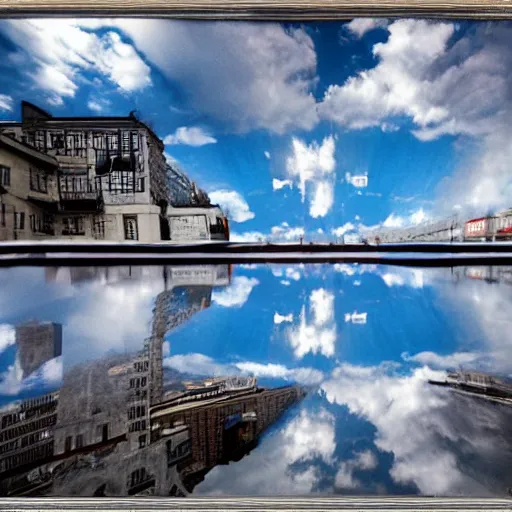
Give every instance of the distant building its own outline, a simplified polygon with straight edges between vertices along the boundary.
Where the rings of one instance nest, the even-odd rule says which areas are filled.
[[[23,372],[23,377],[27,377],[39,368],[46,362],[54,358],[62,355],[62,325],[57,323],[45,322],[41,323],[37,322],[33,322],[16,326],[16,344],[21,368]]]

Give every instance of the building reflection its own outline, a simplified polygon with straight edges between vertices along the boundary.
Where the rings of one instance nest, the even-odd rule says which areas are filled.
[[[465,267],[458,267],[452,270],[455,281],[462,279],[467,279],[481,281],[485,281],[489,283],[500,283],[512,285],[512,267],[508,266],[469,266]]]
[[[255,447],[261,434],[289,407],[304,397],[304,390],[294,386],[271,389],[260,388],[254,378],[237,376],[183,381],[178,378],[172,390],[164,392],[163,343],[167,334],[210,305],[213,287],[229,285],[231,270],[226,265],[188,267],[142,267],[48,269],[47,280],[76,284],[98,282],[115,286],[125,280],[160,279],[162,291],[156,296],[149,335],[138,353],[109,355],[101,359],[76,365],[65,371],[61,388],[55,392],[11,404],[0,411],[0,494],[6,496],[25,496],[48,495],[75,496],[188,495],[213,467],[240,459]],[[24,374],[62,353],[62,327],[56,324],[33,324],[19,336],[18,354]],[[40,345],[30,342],[31,336],[41,340]]]

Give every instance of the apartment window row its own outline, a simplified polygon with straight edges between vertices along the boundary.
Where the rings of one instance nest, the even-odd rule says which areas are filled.
[[[44,459],[53,455],[53,450],[54,442],[50,441],[49,443],[43,445],[39,445],[29,450],[27,450],[19,454],[14,454],[0,461],[0,472],[7,471],[37,461]]]
[[[131,473],[128,479],[128,487],[134,487],[151,479],[151,475],[149,474],[145,468],[139,468]]]
[[[48,175],[43,171],[36,169],[30,168],[30,190],[42,193],[48,193]]]
[[[81,434],[80,434],[75,437],[75,442],[74,449],[79,449],[83,447],[84,445],[83,435]],[[73,448],[73,437],[71,436],[67,436],[65,440],[65,452],[70,452]]]
[[[0,165],[0,185],[5,186],[10,186],[11,184],[11,171],[10,167],[4,165]]]
[[[140,378],[134,378],[130,379],[130,387],[131,389],[136,388],[146,387],[147,383],[147,377],[142,377]]]
[[[13,451],[19,448],[20,444],[20,440],[19,438],[15,439],[15,440],[2,445],[0,445],[0,454],[9,453],[7,452]]]
[[[191,453],[191,440],[187,439],[181,443],[172,450],[172,441],[168,441],[167,445],[168,465],[170,466],[177,462],[177,461]]]
[[[27,446],[35,444],[39,442],[50,438],[51,437],[50,430],[44,430],[29,435],[22,438],[21,441],[21,447],[23,448]]]
[[[52,415],[47,417],[36,420],[26,424],[17,426],[0,432],[0,442],[8,441],[14,438],[18,438],[29,433],[51,427],[56,424],[56,415]]]
[[[136,389],[132,396],[131,397],[130,401],[139,401],[146,400],[148,396],[147,390],[143,389]]]
[[[36,417],[49,414],[56,410],[56,400],[50,400],[47,402],[39,402],[33,403],[32,399],[29,406],[23,403],[18,412],[7,414],[2,417],[1,428],[3,429],[18,422],[27,420]]]
[[[146,420],[138,420],[129,424],[129,432],[135,432],[142,431],[146,430]]]
[[[54,216],[47,214],[39,215],[33,214],[29,217],[31,229],[34,233],[54,234]]]
[[[139,131],[125,131],[107,132],[99,132],[93,133],[93,149],[104,149],[113,154],[119,152],[119,150],[124,153],[132,151],[137,151],[140,149],[139,136]]]
[[[149,361],[145,360],[146,361],[136,361],[134,364],[134,368],[136,372],[145,372],[149,370]]]
[[[66,235],[79,236],[85,235],[85,218],[82,216],[75,216],[71,217],[65,217],[62,219],[63,223],[62,235]]]
[[[128,419],[131,420],[142,417],[146,416],[146,408],[143,404],[139,406],[133,406],[129,408],[128,413]]]

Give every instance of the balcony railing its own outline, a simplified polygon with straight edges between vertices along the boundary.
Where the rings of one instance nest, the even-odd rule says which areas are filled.
[[[59,178],[59,189],[61,206],[62,210],[69,211],[101,211],[103,208],[103,200],[101,186],[99,180],[91,180],[85,176],[61,175]]]

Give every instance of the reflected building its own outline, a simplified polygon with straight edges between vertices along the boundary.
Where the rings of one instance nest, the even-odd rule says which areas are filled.
[[[66,273],[58,269],[47,274],[48,279],[73,283],[96,281],[114,286],[127,280],[161,279],[160,292],[156,297],[150,333],[140,352],[133,354],[116,354],[74,366],[65,372],[62,386],[58,392],[13,404],[1,412],[0,449],[0,494],[15,496],[46,495],[87,496],[162,495],[187,496],[208,471],[217,465],[240,459],[255,447],[261,434],[286,410],[304,396],[303,390],[293,386],[275,389],[260,389],[255,378],[241,377],[213,378],[183,385],[182,390],[164,394],[162,349],[165,335],[210,305],[212,286],[224,286],[230,282],[230,270],[228,266],[197,267],[152,267],[150,271],[137,267],[110,269],[73,269]],[[55,324],[32,324],[32,330],[21,330],[25,345],[37,355],[28,358],[34,368],[61,351],[62,333]],[[30,343],[30,332],[39,334],[42,343]],[[35,325],[44,326],[39,332]]]
[[[455,391],[478,398],[507,405],[512,405],[512,381],[481,372],[469,371],[461,371],[448,373],[444,381],[432,380],[428,380],[429,384],[453,389]]]
[[[62,324],[47,322],[32,322],[16,326],[16,343],[20,365],[23,373],[23,377],[26,377],[38,369],[46,362],[62,354]]]

